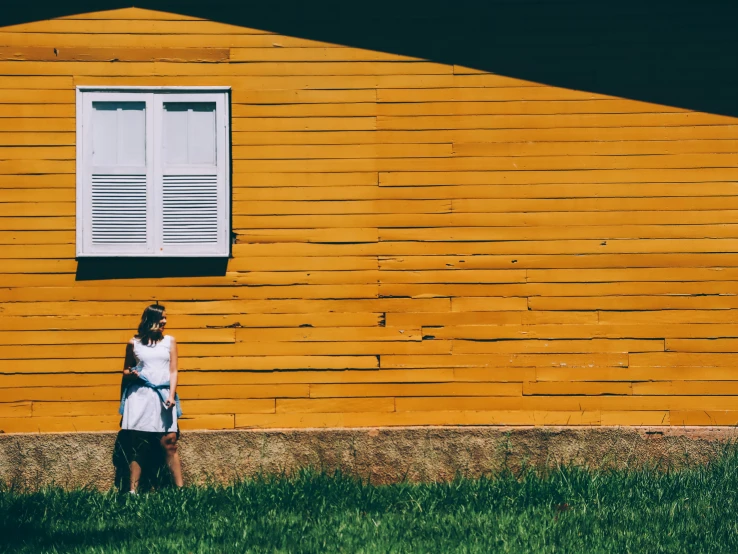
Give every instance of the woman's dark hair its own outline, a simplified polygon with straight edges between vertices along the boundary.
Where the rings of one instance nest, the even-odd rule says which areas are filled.
[[[147,345],[152,342],[158,342],[162,337],[162,331],[159,324],[162,319],[163,314],[165,310],[164,306],[157,303],[148,306],[143,312],[140,323],[138,327],[138,332],[137,336],[143,345]]]

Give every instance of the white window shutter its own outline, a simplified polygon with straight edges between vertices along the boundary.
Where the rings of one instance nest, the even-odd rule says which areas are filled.
[[[78,97],[77,184],[77,256],[146,256],[154,250],[153,201],[153,126],[154,122],[153,95],[124,93],[87,93]]]
[[[230,250],[229,232],[230,220],[228,191],[229,165],[228,122],[226,97],[224,93],[178,94],[160,94],[155,96],[157,149],[155,157],[156,222],[157,226],[155,250],[160,256],[227,257]]]

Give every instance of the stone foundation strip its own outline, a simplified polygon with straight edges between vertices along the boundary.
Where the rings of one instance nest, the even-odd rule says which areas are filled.
[[[704,463],[719,453],[725,444],[738,438],[738,429],[731,427],[613,427],[607,428],[469,426],[465,427],[404,427],[333,429],[294,429],[191,431],[181,437],[180,447],[186,483],[227,482],[260,474],[291,474],[301,468],[311,467],[332,472],[337,469],[377,484],[386,484],[403,480],[418,481],[448,480],[459,474],[471,478],[496,472],[507,466],[515,469],[527,464],[542,467],[569,464],[591,467],[635,467],[650,464],[663,468]],[[119,479],[126,472],[116,447],[121,438],[116,432],[0,434],[0,481],[18,487],[32,489],[51,484],[66,488],[85,487],[108,489],[116,483],[116,459]]]

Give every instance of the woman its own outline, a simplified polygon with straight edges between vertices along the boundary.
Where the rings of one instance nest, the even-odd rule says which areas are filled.
[[[177,419],[181,414],[176,393],[178,364],[177,347],[174,337],[163,334],[167,321],[164,305],[152,304],[144,310],[138,329],[138,334],[128,342],[124,370],[124,384],[121,402],[121,428],[131,431],[133,455],[130,465],[130,493],[136,493],[141,475],[141,461],[152,446],[163,448],[175,485],[182,488],[183,482],[180,459],[177,449],[179,433]]]

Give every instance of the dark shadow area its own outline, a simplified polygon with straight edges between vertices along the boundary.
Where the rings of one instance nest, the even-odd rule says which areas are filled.
[[[120,492],[127,493],[130,489],[130,473],[129,464],[131,460],[136,459],[140,463],[142,470],[141,478],[139,482],[139,491],[144,492],[165,487],[173,486],[171,475],[167,466],[163,449],[157,443],[149,445],[149,447],[138,453],[134,450],[133,438],[132,432],[127,430],[120,430],[116,438],[112,460],[115,471],[115,486]]]
[[[378,1],[358,4],[341,0],[262,2],[222,0],[139,0],[134,6],[197,17],[299,37],[424,58],[438,62],[466,66],[504,75],[572,89],[583,90],[719,114],[738,116],[738,41],[735,29],[738,13],[738,1],[683,1],[501,0],[454,2],[435,0]],[[2,9],[0,24],[7,25],[87,12],[133,6],[133,2],[117,1],[69,0],[62,3],[15,3]]]
[[[227,270],[228,258],[152,258],[78,258],[77,263],[76,281],[115,279],[183,277],[224,276]]]

